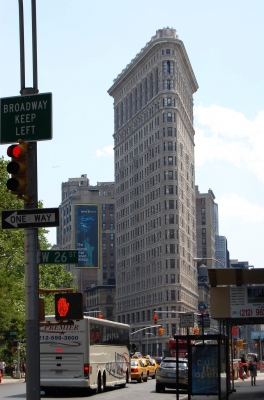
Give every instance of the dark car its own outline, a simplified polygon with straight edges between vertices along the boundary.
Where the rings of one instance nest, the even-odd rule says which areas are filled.
[[[176,358],[172,357],[165,357],[162,361],[159,367],[156,372],[156,392],[158,393],[165,390],[165,388],[171,388],[176,389]],[[188,359],[178,359],[178,381],[179,383],[178,388],[186,389],[188,385]]]
[[[163,357],[155,356],[153,357],[152,358],[157,362],[155,363],[160,364],[163,359]]]

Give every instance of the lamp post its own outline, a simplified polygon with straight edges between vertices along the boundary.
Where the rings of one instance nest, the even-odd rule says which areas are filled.
[[[158,354],[158,341],[156,335],[152,333],[146,333],[146,335],[152,335],[156,338],[156,344],[157,356]],[[148,348],[148,343],[147,346]],[[151,356],[152,358],[152,353]],[[148,336],[147,337],[148,340]]]

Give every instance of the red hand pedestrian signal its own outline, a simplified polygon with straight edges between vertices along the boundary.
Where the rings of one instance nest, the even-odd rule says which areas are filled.
[[[83,319],[83,297],[82,293],[62,293],[58,294],[55,294],[55,319],[58,320],[78,319]]]

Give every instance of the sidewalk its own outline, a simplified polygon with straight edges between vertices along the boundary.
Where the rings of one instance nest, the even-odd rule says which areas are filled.
[[[240,379],[234,380],[234,389],[237,391],[230,393],[228,399],[231,400],[264,400],[264,372],[258,372],[256,382],[256,386],[251,386],[251,380],[252,379],[248,378],[243,381]],[[204,395],[204,396],[198,395],[200,396],[191,396],[191,400],[218,400],[218,396],[208,396]],[[180,399],[184,400],[188,399],[188,396]]]
[[[1,386],[1,384],[10,384],[25,382],[25,378],[23,378],[17,379],[10,376],[5,376],[2,378],[2,382],[0,385]]]

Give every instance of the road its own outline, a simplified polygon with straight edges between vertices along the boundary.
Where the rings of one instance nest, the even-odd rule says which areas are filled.
[[[159,393],[159,394],[155,392],[155,380],[149,379],[147,383],[142,383],[132,382],[128,384],[126,388],[122,389],[117,388],[108,390],[104,393],[95,395],[88,396],[88,397],[72,395],[71,394],[54,397],[47,397],[42,391],[41,395],[41,399],[46,400],[44,399],[54,400],[56,399],[65,400],[70,398],[74,400],[84,399],[99,400],[126,400],[149,399],[151,395],[155,394],[155,400],[175,400],[176,396],[176,391],[172,390],[168,390],[164,393]],[[13,400],[26,399],[26,383],[11,383],[9,384],[1,385],[0,390],[1,396],[1,400],[3,399]],[[186,399],[186,396],[180,394],[180,399]]]

